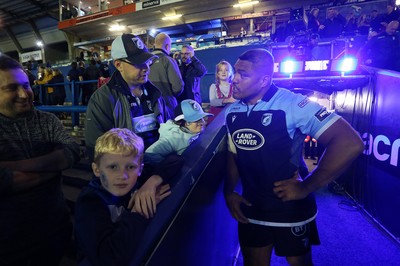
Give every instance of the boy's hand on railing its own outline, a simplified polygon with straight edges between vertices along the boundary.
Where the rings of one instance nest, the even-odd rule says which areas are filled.
[[[156,211],[156,207],[157,203],[161,201],[166,195],[161,198],[161,196],[157,200],[157,192],[162,182],[162,178],[157,175],[153,175],[133,194],[133,198],[134,204],[133,202],[132,212],[136,212],[142,215],[148,219],[153,217]]]

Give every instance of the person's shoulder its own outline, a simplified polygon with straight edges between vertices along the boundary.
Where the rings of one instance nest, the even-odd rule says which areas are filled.
[[[54,113],[46,112],[48,111],[43,111],[35,109],[31,112],[33,112],[34,116],[38,117],[39,119],[48,120],[54,120],[61,123],[57,117]]]
[[[75,205],[76,210],[79,212],[79,209],[83,210],[88,208],[90,206],[91,210],[93,207],[100,206],[105,206],[104,201],[100,195],[98,189],[95,188],[89,185],[86,185],[81,191],[79,194],[78,198]]]
[[[230,112],[242,112],[247,110],[247,105],[243,104],[241,100],[236,100],[236,101],[230,104],[226,107],[225,112],[226,114]]]
[[[151,98],[152,97],[157,97],[155,98],[161,97],[161,92],[151,81],[147,81],[143,86],[148,92]]]
[[[180,132],[181,131],[178,125],[173,122],[174,121],[170,119],[165,122],[166,123],[162,123],[161,122],[159,131],[160,133],[160,138],[163,137],[170,137],[170,136]]]

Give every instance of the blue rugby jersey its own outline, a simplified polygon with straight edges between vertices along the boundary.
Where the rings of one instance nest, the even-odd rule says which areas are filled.
[[[230,151],[237,155],[237,163],[243,188],[243,196],[252,203],[252,207],[242,206],[243,212],[253,222],[273,226],[291,226],[303,224],[315,218],[317,210],[313,194],[302,200],[284,202],[275,196],[272,189],[275,181],[291,178],[299,167],[305,135],[311,135],[316,139],[340,117],[333,113],[328,112],[325,108],[316,103],[311,101],[306,97],[272,85],[263,98],[250,107],[241,101],[233,103],[226,111],[226,123],[228,130],[228,146]]]

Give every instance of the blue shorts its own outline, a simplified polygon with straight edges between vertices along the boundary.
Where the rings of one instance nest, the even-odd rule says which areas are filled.
[[[247,224],[239,223],[238,228],[239,240],[241,247],[246,247],[251,248],[268,246],[272,244],[276,255],[284,257],[299,256],[307,254],[311,249],[311,245],[319,245],[320,243],[318,232],[315,220],[314,220],[302,226],[288,227],[276,227],[253,224],[249,223]]]

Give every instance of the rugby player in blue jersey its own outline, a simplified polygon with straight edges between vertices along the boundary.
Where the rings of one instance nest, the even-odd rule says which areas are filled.
[[[311,246],[319,244],[319,238],[315,220],[318,213],[313,192],[329,183],[339,176],[364,149],[363,143],[357,132],[341,117],[303,96],[275,86],[272,82],[274,59],[266,49],[251,49],[241,55],[234,66],[235,72],[233,82],[233,97],[238,100],[226,109],[226,123],[228,131],[228,177],[224,185],[224,193],[227,205],[232,216],[239,222],[238,231],[240,244],[245,266],[254,265],[269,265],[273,248],[278,256],[285,257],[290,265],[312,265]],[[304,179],[299,178],[298,171],[302,158],[303,141],[306,135],[314,136],[326,149],[317,167]],[[235,188],[240,179],[243,189],[242,194],[236,193]]]

